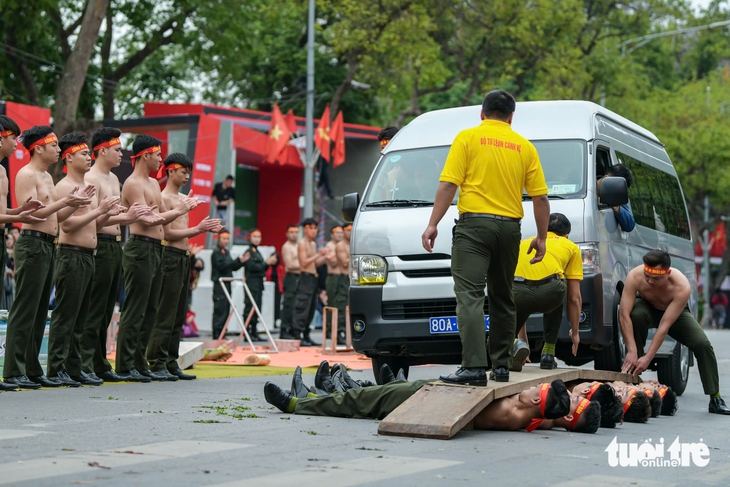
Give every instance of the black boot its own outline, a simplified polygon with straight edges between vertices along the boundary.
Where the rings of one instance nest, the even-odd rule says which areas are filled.
[[[315,342],[311,339],[309,331],[305,331],[301,340],[300,345],[302,347],[317,347],[321,345]]]
[[[380,384],[383,385],[387,384],[396,380],[395,376],[390,368],[386,362],[381,367],[379,375],[380,379]]]
[[[487,384],[486,368],[478,367],[467,368],[463,367],[459,367],[455,373],[445,376],[440,376],[440,380],[444,382],[455,384],[478,386],[486,386]]]
[[[708,409],[710,413],[726,415],[730,415],[730,410],[724,401],[720,396],[716,398],[711,398]]]
[[[336,391],[336,389],[332,381],[329,364],[326,360],[321,362],[315,375],[315,379],[314,381],[316,390],[318,395],[329,395]]]

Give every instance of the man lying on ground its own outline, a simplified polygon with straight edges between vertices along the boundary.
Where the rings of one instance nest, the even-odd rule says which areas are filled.
[[[585,398],[593,402],[598,402],[601,407],[601,422],[600,426],[606,428],[615,428],[616,424],[621,422],[623,416],[623,412],[621,399],[610,385],[595,381],[590,382],[581,382],[569,388],[571,394]]]
[[[600,404],[576,400],[573,405],[564,383],[559,379],[549,384],[544,383],[508,397],[498,399],[489,404],[474,420],[474,429],[503,430],[512,431],[522,429],[533,431],[543,419],[564,419],[556,425],[570,427],[572,431],[592,433],[596,431],[600,422]],[[394,380],[383,385],[350,389],[345,392],[322,395],[313,394],[302,382],[300,367],[293,378],[291,391],[287,391],[270,382],[265,383],[264,392],[266,401],[286,413],[354,418],[369,418],[382,419],[431,381],[422,380],[411,382],[403,380]],[[317,375],[321,378],[325,369],[329,372],[329,365],[323,361]],[[334,371],[339,375],[347,375],[344,367],[336,366]],[[331,390],[331,383],[319,380],[321,386]],[[381,378],[386,375],[381,369]]]
[[[651,404],[649,398],[646,393],[642,392],[636,385],[630,385],[620,382],[610,382],[609,384],[615,389],[622,401],[623,409],[623,421],[638,423],[646,423],[651,415]]]
[[[651,417],[658,417],[659,414],[673,416],[677,409],[677,396],[668,386],[661,384],[657,381],[653,380],[643,382],[635,385],[619,381],[614,382],[619,386],[626,388],[634,388],[645,393],[650,400],[651,410]]]

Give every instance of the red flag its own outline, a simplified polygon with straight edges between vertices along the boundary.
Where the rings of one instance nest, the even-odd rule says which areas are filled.
[[[710,257],[722,257],[726,249],[726,243],[725,222],[721,220],[716,226],[712,233],[710,235],[710,240],[712,243],[710,250]]]
[[[269,133],[269,137],[266,157],[265,160],[268,163],[275,163],[286,147],[290,139],[290,133],[283,115],[277,105],[274,105],[271,121],[271,128]]]
[[[330,151],[331,139],[329,135],[330,129],[330,108],[328,103],[320,119],[320,121],[314,136],[314,144],[321,150],[321,155],[328,163],[330,160]]]
[[[289,130],[292,134],[294,134],[299,131],[298,130],[296,122],[295,116],[292,109],[290,109],[286,115],[285,117],[287,126]]]
[[[334,148],[332,156],[333,166],[337,167],[345,162],[345,143],[344,124],[342,110],[337,115],[330,131],[330,137],[334,144]]]

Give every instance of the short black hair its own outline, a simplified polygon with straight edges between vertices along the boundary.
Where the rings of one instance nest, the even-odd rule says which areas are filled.
[[[226,176],[225,180],[229,180],[233,181],[234,179],[234,177],[230,174]]]
[[[25,131],[21,135],[20,140],[24,147],[29,150],[30,146],[37,141],[48,136],[49,134],[53,133],[52,127],[48,126],[35,126]]]
[[[332,233],[337,229],[343,230],[343,227],[340,225],[336,225],[331,228],[330,233]]]
[[[671,267],[671,258],[668,252],[664,250],[660,249],[653,249],[645,254],[643,257],[643,261],[647,266],[652,267],[658,267],[662,268],[667,269]]]
[[[289,224],[287,227],[287,232],[291,229],[293,228],[298,230],[299,226],[300,225],[294,224]]]
[[[5,115],[0,115],[0,123],[5,131],[12,131],[14,134],[16,136],[20,135],[20,128],[14,120],[9,117]]]
[[[651,415],[651,407],[649,399],[645,393],[641,391],[637,391],[634,396],[631,404],[624,414],[622,419],[627,422],[640,423],[646,423]]]
[[[515,98],[509,93],[503,90],[493,90],[485,95],[482,105],[482,111],[486,118],[505,120],[515,111],[516,105]]]
[[[191,170],[193,166],[193,162],[187,155],[182,153],[177,152],[168,155],[164,160],[163,163],[164,166],[168,166],[174,164],[178,164],[182,166]]]
[[[633,175],[631,171],[628,167],[621,163],[610,166],[605,172],[605,176],[610,177],[623,177],[626,181],[628,189],[632,186],[634,179]]]
[[[152,147],[159,146],[163,143],[161,140],[147,134],[143,134],[136,137],[133,143],[133,153],[135,155],[144,150]]]
[[[1,121],[0,123],[0,131],[4,131],[4,126],[3,128]]]
[[[77,132],[73,132],[65,135],[59,139],[59,146],[62,152],[71,147],[80,144],[89,142],[84,134]],[[65,160],[59,161],[63,164],[65,164]]]
[[[571,431],[581,433],[594,434],[598,429],[602,420],[601,405],[597,402],[591,402],[582,413],[580,417],[573,427]]]
[[[399,130],[397,127],[393,126],[389,126],[385,128],[384,128],[378,133],[377,137],[379,141],[392,139],[397,133]]]
[[[118,129],[114,127],[103,127],[93,132],[91,138],[91,145],[93,153],[95,158],[98,157],[98,150],[93,152],[93,147],[121,136],[122,132]]]
[[[657,391],[652,391],[648,389],[646,390],[650,392],[645,392],[650,401],[651,413],[651,417],[654,418],[658,417],[661,413],[662,405],[662,399]]]
[[[570,411],[570,396],[563,381],[558,379],[553,381],[547,395],[544,413],[545,419],[556,419],[568,415]]]
[[[309,225],[314,225],[318,226],[318,221],[313,218],[306,218],[302,221],[301,226],[304,227],[305,227]]]
[[[668,388],[662,400],[661,415],[672,416],[676,413],[678,406],[677,394],[670,388]]]
[[[598,402],[601,406],[601,419],[600,426],[606,428],[615,428],[616,424],[620,422],[623,416],[622,403],[620,398],[616,393],[612,386],[608,384],[602,384],[595,391],[590,398],[591,402]]]
[[[570,220],[563,214],[559,213],[551,213],[549,218],[548,231],[549,231],[561,236],[567,236],[570,232],[572,228]]]

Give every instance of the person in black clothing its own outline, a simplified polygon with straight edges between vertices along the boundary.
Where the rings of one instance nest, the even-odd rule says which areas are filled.
[[[213,204],[216,205],[216,218],[220,218],[224,223],[227,222],[227,209],[229,204],[234,204],[235,192],[235,188],[232,186],[234,179],[232,175],[228,175],[223,182],[215,184],[213,194]]]
[[[220,285],[219,278],[224,277],[232,277],[232,272],[241,268],[249,257],[249,254],[244,254],[235,259],[232,258],[227,248],[230,243],[230,233],[224,230],[218,234],[218,246],[213,252],[211,258],[211,279],[213,282],[213,296],[214,306],[212,328],[213,334],[213,338],[218,338],[223,330],[230,311],[230,306]],[[225,282],[226,289],[231,293],[231,282]]]
[[[259,310],[261,310],[262,302],[262,296],[264,288],[264,280],[268,267],[276,262],[276,256],[272,255],[265,259],[258,250],[262,237],[260,230],[254,228],[249,235],[249,241],[250,247],[244,255],[249,255],[244,264],[246,283]],[[258,336],[257,328],[258,320],[258,315],[254,312],[248,325],[249,335],[253,341],[263,341],[265,339]],[[244,320],[247,319],[253,308],[253,304],[248,295],[244,293],[244,301],[245,305],[244,314]]]

